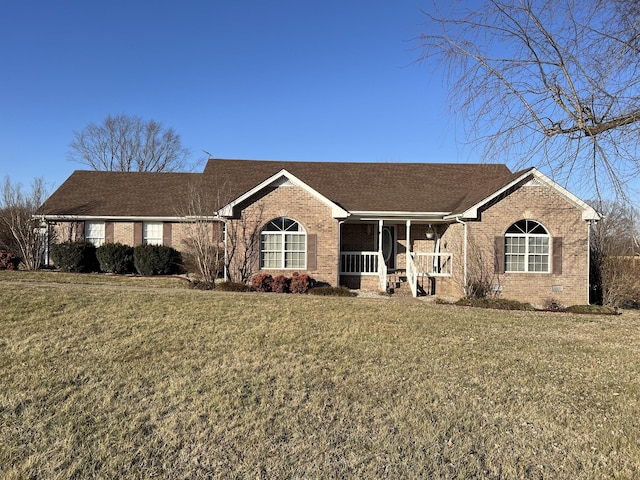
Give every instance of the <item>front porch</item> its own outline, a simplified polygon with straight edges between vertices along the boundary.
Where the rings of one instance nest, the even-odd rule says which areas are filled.
[[[375,289],[387,292],[396,290],[402,284],[407,284],[412,296],[435,294],[438,277],[451,277],[453,273],[453,253],[442,251],[441,237],[448,225],[407,220],[401,224],[396,221],[380,220],[343,224],[341,231],[341,246],[339,264],[340,284],[350,288]]]

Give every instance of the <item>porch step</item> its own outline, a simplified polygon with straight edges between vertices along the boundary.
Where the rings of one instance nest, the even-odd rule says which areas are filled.
[[[396,296],[412,296],[411,289],[407,282],[407,278],[406,274],[402,273],[397,273],[393,274],[387,274],[387,292]]]

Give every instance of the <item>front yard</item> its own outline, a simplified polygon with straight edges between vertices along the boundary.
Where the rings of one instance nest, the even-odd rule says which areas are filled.
[[[28,275],[0,271],[0,478],[45,478],[638,478],[640,471],[640,316],[636,311],[614,316],[499,311],[429,304],[413,299],[312,297],[307,295],[241,294],[189,290],[169,279],[146,288],[145,279],[101,279],[78,285],[78,276]]]

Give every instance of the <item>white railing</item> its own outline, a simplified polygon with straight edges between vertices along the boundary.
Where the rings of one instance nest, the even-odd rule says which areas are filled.
[[[411,291],[413,297],[417,297],[417,271],[416,266],[414,260],[414,254],[409,252],[406,256],[406,266],[407,282],[409,284]]]
[[[379,252],[375,251],[345,251],[340,253],[340,275],[374,275],[378,274]]]
[[[380,288],[382,292],[387,292],[387,268],[383,254],[380,250],[378,253],[378,265],[380,266],[379,271]]]
[[[414,254],[415,264],[417,271],[417,275],[425,275],[433,277],[438,276],[452,276],[453,266],[452,257],[452,253],[424,253],[416,252]]]

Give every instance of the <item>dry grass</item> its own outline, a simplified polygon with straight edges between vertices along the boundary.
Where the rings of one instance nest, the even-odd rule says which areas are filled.
[[[0,478],[46,478],[632,478],[640,476],[640,316],[602,316],[497,311],[426,304],[419,301],[223,293],[173,289],[118,289],[95,285],[13,283],[11,275],[1,275],[0,288],[3,312],[0,318]]]

